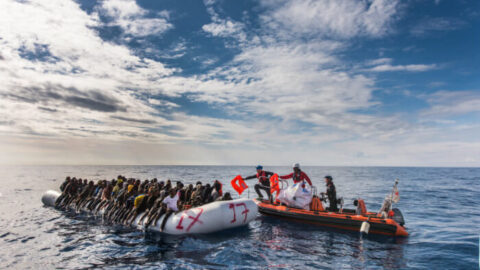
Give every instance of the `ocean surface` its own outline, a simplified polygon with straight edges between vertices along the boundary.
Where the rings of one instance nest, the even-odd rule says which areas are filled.
[[[62,212],[42,205],[41,196],[48,189],[57,189],[67,175],[91,179],[111,179],[120,174],[141,179],[151,178],[181,180],[186,183],[206,182],[218,179],[224,183],[224,189],[232,190],[228,183],[237,174],[245,176],[256,173],[252,166],[31,166],[2,166],[0,170],[0,269],[80,269],[93,268],[116,269],[291,269],[479,269],[480,197],[480,168],[398,168],[376,167],[303,167],[320,191],[324,191],[323,175],[333,175],[338,195],[344,197],[346,208],[353,208],[353,199],[360,197],[366,200],[367,209],[378,211],[386,194],[390,192],[395,178],[399,178],[400,201],[397,205],[403,213],[410,236],[406,238],[397,238],[369,235],[319,227],[261,216],[247,226],[242,228],[205,235],[177,236],[147,233],[119,225],[112,226],[90,216]],[[285,174],[292,170],[288,167],[266,167],[267,170]],[[249,182],[250,191],[243,193],[244,197],[254,197],[253,180]]]

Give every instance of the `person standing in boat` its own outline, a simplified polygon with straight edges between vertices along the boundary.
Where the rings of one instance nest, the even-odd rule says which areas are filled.
[[[261,194],[260,189],[264,190],[268,195],[270,202],[272,202],[272,197],[270,189],[270,178],[273,174],[272,172],[266,171],[263,170],[263,166],[259,165],[256,167],[257,173],[257,174],[244,178],[244,180],[254,179],[254,178],[258,179],[259,183],[255,184],[254,188],[260,199],[263,199],[263,195]]]
[[[330,205],[330,206],[325,210],[334,212],[338,211],[336,193],[336,189],[334,184],[333,183],[333,178],[329,175],[328,175],[324,177],[327,188],[326,191],[326,195],[329,201]]]
[[[307,182],[312,188],[312,183],[307,174],[300,169],[300,165],[299,163],[295,163],[293,166],[293,172],[287,175],[279,176],[280,179],[288,179],[292,178],[295,184],[302,182],[303,182],[302,187],[305,187],[305,185],[304,181],[308,181]]]

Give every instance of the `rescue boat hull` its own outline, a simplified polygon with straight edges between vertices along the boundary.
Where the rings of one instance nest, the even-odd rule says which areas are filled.
[[[313,211],[288,207],[276,204],[271,204],[264,201],[255,200],[259,208],[259,212],[262,214],[289,220],[321,226],[354,231],[359,231],[363,222],[368,220],[370,227],[369,233],[374,234],[378,234],[392,236],[408,236],[408,233],[402,225],[401,227],[398,223],[391,219],[385,219],[374,217],[372,217],[373,213],[370,214],[370,220],[368,216],[356,215],[352,213],[340,213],[321,211]]]
[[[171,215],[166,222],[164,229],[161,229],[161,225],[165,216],[165,214],[157,220],[156,225],[152,225],[146,229],[144,225],[147,221],[141,222],[143,213],[139,214],[132,224],[136,228],[144,230],[160,232],[176,235],[191,234],[205,234],[247,225],[251,221],[255,219],[258,213],[258,208],[256,204],[253,200],[245,199],[238,199],[229,201],[220,201],[209,203],[204,205],[179,212]],[[49,190],[42,197],[42,202],[47,206],[54,206],[57,199],[60,195],[60,192]],[[81,212],[94,213],[87,208],[83,208]],[[104,211],[101,208],[96,215],[103,216]],[[74,209],[74,206],[69,206],[70,209]]]

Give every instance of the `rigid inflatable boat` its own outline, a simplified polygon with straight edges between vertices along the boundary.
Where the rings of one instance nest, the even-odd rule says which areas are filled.
[[[168,219],[163,230],[160,229],[165,215],[159,218],[155,226],[152,224],[147,230],[153,231],[176,235],[187,234],[199,234],[210,233],[218,231],[247,225],[251,221],[256,218],[258,212],[258,208],[255,202],[250,199],[236,199],[236,200],[212,202],[204,205],[179,212],[171,215]],[[42,202],[47,206],[55,206],[55,202],[61,193],[49,189],[42,197]],[[140,220],[144,213],[140,213],[131,225],[141,229],[145,229]],[[93,213],[87,208],[83,208],[82,211]],[[98,215],[103,216],[103,209],[99,210]],[[71,209],[75,208],[72,205]]]
[[[338,212],[330,212],[323,210],[308,210],[293,208],[276,203],[272,204],[266,200],[255,200],[258,205],[260,213],[273,216],[316,225],[356,231],[360,231],[363,223],[366,222],[370,223],[369,233],[393,236],[408,236],[408,233],[403,226],[398,223],[394,218],[381,218],[378,214],[370,212],[363,214],[357,215],[354,210],[344,209],[342,213]],[[395,212],[396,208],[392,210]]]
[[[409,236],[404,226],[405,222],[402,214],[398,208],[392,208],[393,203],[398,202],[399,197],[397,187],[398,179],[395,184],[391,195],[387,195],[379,213],[367,212],[365,202],[360,199],[356,200],[357,209],[343,209],[343,199],[341,199],[341,206],[338,212],[332,212],[328,211],[324,208],[323,203],[327,199],[322,196],[320,198],[314,195],[308,209],[301,209],[288,206],[277,200],[273,203],[267,200],[254,199],[259,208],[259,212],[263,214],[282,218],[305,223],[348,230],[358,231],[366,233],[378,234],[392,236]]]

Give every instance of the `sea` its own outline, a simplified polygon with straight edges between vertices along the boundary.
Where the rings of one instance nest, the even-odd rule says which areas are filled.
[[[137,230],[126,226],[112,225],[92,216],[59,211],[42,205],[41,198],[44,192],[51,189],[57,190],[66,176],[86,178],[90,180],[111,179],[123,175],[144,180],[154,178],[191,183],[199,181],[210,183],[217,179],[223,183],[224,189],[239,197],[228,183],[237,175],[247,176],[255,173],[255,166],[2,166],[0,172],[0,269],[283,269],[479,269],[480,197],[480,168],[346,167],[302,167],[303,171],[309,175],[319,192],[325,190],[324,175],[333,176],[338,196],[344,198],[345,208],[354,208],[353,199],[364,198],[368,210],[378,211],[385,196],[391,192],[395,179],[399,179],[398,185],[400,200],[396,206],[403,212],[409,236],[404,238],[369,235],[363,235],[359,232],[325,228],[260,215],[245,227],[203,235],[174,236]],[[284,174],[291,173],[291,167],[273,167],[265,166],[266,170]],[[243,193],[242,197],[256,198],[253,186],[256,180],[249,180],[249,190]]]

